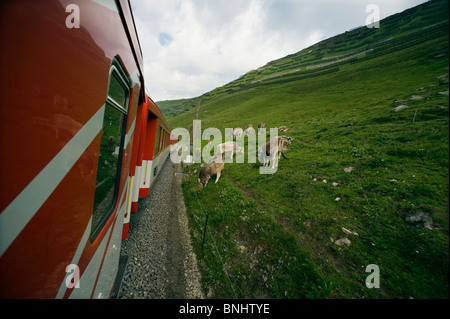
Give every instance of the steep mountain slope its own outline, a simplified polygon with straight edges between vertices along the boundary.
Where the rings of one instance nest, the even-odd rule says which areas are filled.
[[[187,113],[191,112],[190,109],[190,105],[188,102],[192,100],[190,99],[180,99],[176,100],[171,100],[161,101],[157,102],[157,104],[166,119],[170,118],[183,113]]]
[[[428,40],[448,35],[448,3],[439,1],[432,1],[389,17],[383,20],[379,29],[362,27],[352,30],[320,42],[295,54],[273,61],[258,69],[245,74],[238,79],[224,86],[220,87],[197,98],[173,101],[181,113],[194,108],[197,102],[204,106],[209,101],[225,97],[236,92],[245,91],[274,84],[302,80],[325,75],[339,71],[347,66],[413,47]],[[444,44],[440,51],[435,52],[436,56],[449,54]],[[177,119],[174,123],[179,124],[183,119]],[[164,105],[168,101],[164,101],[160,107],[164,109]],[[176,115],[174,111],[169,117]]]
[[[236,298],[448,298],[449,145],[448,50],[448,1],[430,1],[424,4],[382,20],[379,29],[360,28],[323,41],[311,47],[255,70],[224,86],[183,103],[181,107],[187,110],[199,103],[202,128],[217,127],[224,133],[224,128],[254,126],[263,121],[270,127],[293,126],[285,135],[295,138],[286,154],[289,160],[281,159],[278,171],[272,175],[259,175],[259,163],[226,164],[219,183],[210,183],[202,190],[196,186],[199,164],[187,166],[184,188],[192,235],[203,274],[203,285],[206,293],[213,297]],[[367,288],[365,282],[367,265],[378,265],[381,288]],[[172,128],[192,125],[193,113],[184,113],[168,119]],[[209,214],[205,243],[202,247],[206,215]]]

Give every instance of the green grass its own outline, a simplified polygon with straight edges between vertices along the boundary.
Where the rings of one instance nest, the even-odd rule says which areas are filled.
[[[214,298],[448,298],[449,147],[448,106],[448,80],[448,1],[433,1],[383,20],[379,30],[362,28],[321,42],[312,47],[251,72],[228,85],[186,102],[185,107],[201,103],[199,117],[202,121],[202,128],[244,127],[251,123],[255,127],[262,120],[269,126],[294,125],[286,134],[295,138],[274,175],[259,175],[259,164],[226,164],[218,184],[210,183],[202,191],[196,187],[199,165],[186,166],[185,171],[190,175],[183,184],[193,241],[202,274],[204,291]],[[373,47],[373,53],[328,69],[334,72],[294,73],[260,82],[251,82],[271,75],[323,62],[322,57],[363,51]],[[380,289],[368,289],[365,285],[365,266],[376,263],[380,268]],[[432,215],[433,230],[407,223],[405,217],[419,210]],[[188,127],[192,122],[192,114],[185,113],[168,119],[171,127]],[[339,247],[331,241],[347,236],[352,242],[351,247]],[[209,216],[204,248],[201,247],[207,212]],[[342,227],[357,232],[360,236],[344,234]],[[410,106],[398,112],[393,109],[402,104]],[[446,20],[433,28],[421,28]],[[434,57],[441,52],[447,52],[441,59]],[[343,169],[352,166],[353,170],[348,174]],[[379,41],[390,37],[394,38],[384,43]]]
[[[157,102],[158,107],[159,107],[163,114],[165,118],[169,118],[185,112],[189,112],[188,106],[185,105],[185,103],[190,101],[190,99],[181,99],[177,100],[173,100],[161,101]]]

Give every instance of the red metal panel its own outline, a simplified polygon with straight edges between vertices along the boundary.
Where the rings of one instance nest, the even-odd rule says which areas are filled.
[[[153,101],[154,100],[149,99],[149,109],[152,114],[160,119],[160,125],[167,131],[169,131],[169,127],[159,108]]]
[[[71,263],[72,256],[70,252],[75,251],[91,216],[85,213],[92,210],[93,194],[95,186],[87,174],[91,174],[96,163],[94,154],[99,146],[100,140],[100,134],[79,160],[76,166],[66,176],[59,186],[23,230],[21,234],[4,254],[0,260],[1,291],[0,298],[54,298],[65,275],[65,267]],[[78,168],[84,167],[85,171]],[[60,204],[64,202],[64,207]]]
[[[141,122],[141,128],[140,135],[139,146],[136,165],[138,166],[142,166],[142,161],[144,158],[145,147],[146,139],[147,123],[148,111],[149,104],[147,99],[143,106],[140,120]]]
[[[148,118],[147,127],[147,132],[145,149],[144,158],[146,160],[152,160],[154,157],[154,150],[158,145],[157,146],[158,141],[155,141],[157,133],[158,125],[159,123],[158,118],[150,117]]]
[[[92,1],[81,0],[76,3],[80,6],[81,25],[80,29],[68,29],[65,24],[67,14],[64,7],[71,1],[46,1],[24,0],[18,1],[2,2],[0,13],[0,41],[9,45],[7,50],[2,47],[0,59],[1,84],[0,91],[0,143],[2,150],[0,157],[0,213],[4,210],[74,137],[103,105],[106,98],[110,65],[113,57],[119,56],[129,76],[139,71],[139,52],[134,54],[128,38],[135,28],[127,34],[118,13]],[[93,242],[80,243],[92,213],[100,137],[100,132],[82,155],[0,258],[0,298],[46,298],[55,297],[65,275],[65,268],[71,261],[79,245],[85,246],[78,264],[82,274],[116,218],[116,211],[111,215],[102,231]],[[136,114],[137,103],[143,91],[142,85],[136,84],[132,91],[126,131],[129,133]],[[130,136],[130,144],[124,152],[119,193],[121,195],[130,172],[132,141]],[[125,16],[130,14],[127,6]],[[66,297],[72,292],[67,290]],[[119,196],[118,201],[124,200]]]
[[[135,126],[135,132],[133,142],[131,159],[130,168],[130,176],[135,176],[135,171],[137,163],[138,157],[138,153],[142,128],[143,130],[142,120],[144,109],[144,103],[141,103],[138,107]]]
[[[106,84],[110,61],[105,57],[102,49],[96,45],[87,30],[81,28],[76,32],[69,32],[65,25],[65,8],[56,1],[48,1],[41,3],[34,1],[12,1],[2,7],[1,42],[8,43],[9,51],[2,48],[0,57],[2,80],[0,99],[0,116],[1,120],[0,135],[1,151],[14,156],[0,156],[1,177],[0,182],[0,212],[4,209],[82,127],[103,104],[106,94]],[[86,69],[90,70],[89,77],[81,72],[74,72],[74,65],[80,70]],[[27,23],[17,23],[17,21],[27,21]]]

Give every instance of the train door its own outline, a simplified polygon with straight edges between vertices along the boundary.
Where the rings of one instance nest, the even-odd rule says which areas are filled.
[[[106,101],[103,107],[104,111],[103,122],[98,153],[98,161],[93,209],[91,223],[89,251],[95,252],[84,270],[80,279],[81,284],[78,290],[74,288],[69,298],[82,298],[89,295],[93,298],[108,298],[112,290],[119,265],[120,249],[124,217],[126,208],[123,198],[127,188],[124,181],[121,181],[122,163],[124,155],[124,149],[129,101],[130,101],[130,84],[127,76],[117,59],[114,59],[110,69],[109,81]],[[68,289],[64,292],[65,296],[72,289]]]
[[[146,134],[145,145],[144,158],[142,162],[141,181],[140,187],[139,198],[143,198],[147,197],[153,178],[152,170],[153,164],[153,159],[154,149],[158,147],[159,140],[158,123],[158,118],[153,115],[154,114],[149,113],[147,121],[147,130]]]
[[[130,217],[132,213],[136,213],[138,208],[138,200],[140,180],[140,173],[142,168],[143,150],[143,145],[145,141],[146,123],[147,125],[148,100],[147,100],[139,104],[136,116],[136,122],[130,166],[130,179],[127,200],[127,208],[124,220],[122,239],[126,239],[128,237]]]

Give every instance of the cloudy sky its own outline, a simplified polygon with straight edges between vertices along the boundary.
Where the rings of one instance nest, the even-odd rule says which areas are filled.
[[[379,10],[380,19],[425,2],[425,0],[130,0],[144,56],[144,69],[147,90],[154,101],[195,97],[232,81],[249,71],[264,65],[268,62],[299,51],[319,41],[365,24],[368,17],[376,15],[374,10],[365,11],[368,5],[375,3]]]

